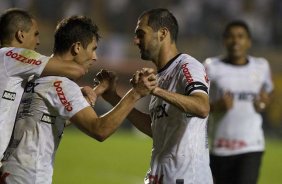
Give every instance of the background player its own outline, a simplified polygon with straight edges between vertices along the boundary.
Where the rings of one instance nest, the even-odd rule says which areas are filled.
[[[211,168],[216,184],[256,184],[264,148],[264,139],[262,127],[262,117],[260,112],[264,111],[268,104],[271,91],[273,90],[273,86],[271,78],[271,74],[268,62],[263,58],[259,58],[247,55],[251,45],[251,35],[248,27],[246,23],[242,21],[234,21],[227,24],[223,34],[224,42],[227,52],[225,56],[220,56],[206,59],[205,63],[209,77],[211,81],[211,108],[215,119],[215,123],[214,135],[212,143],[211,158]]]

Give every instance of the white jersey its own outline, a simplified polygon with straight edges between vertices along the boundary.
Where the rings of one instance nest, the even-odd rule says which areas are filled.
[[[145,183],[151,183],[174,184],[178,183],[211,184],[212,182],[212,177],[209,165],[209,155],[207,135],[207,118],[203,119],[187,114],[164,100],[155,96],[152,96],[149,108],[152,121],[153,144],[151,162],[151,167],[145,179]],[[179,54],[174,58],[162,69],[157,73],[158,81],[158,86],[163,89],[183,95],[189,95],[198,92],[208,94],[209,84],[204,66],[199,62],[197,60],[186,54]]]
[[[18,108],[22,94],[24,89],[25,81],[23,80],[27,80],[30,75],[40,76],[44,68],[49,60],[49,57],[41,55],[34,51],[20,48],[9,47],[5,47],[0,49],[0,74],[1,78],[0,83],[0,95],[1,93],[0,105],[0,161],[3,157],[3,154],[8,146],[12,132]]]
[[[7,184],[25,184],[29,183],[36,184],[52,184],[53,165],[55,154],[62,136],[66,120],[71,118],[75,114],[89,105],[83,96],[78,85],[72,81],[64,77],[49,76],[47,77],[40,78],[27,84],[19,109],[12,138],[3,160],[2,172],[6,176],[5,180]]]
[[[216,155],[223,156],[240,154],[249,152],[264,151],[264,137],[262,127],[262,118],[260,114],[255,111],[253,102],[263,88],[266,92],[270,92],[273,90],[273,86],[271,78],[271,74],[268,62],[263,58],[259,58],[248,56],[248,63],[242,66],[234,65],[224,62],[221,57],[208,58],[205,62],[206,69],[211,82],[211,100],[214,101],[221,97],[224,92],[230,92],[233,96],[233,107],[225,113],[221,114],[219,118],[215,120],[216,126],[212,149],[212,153]]]

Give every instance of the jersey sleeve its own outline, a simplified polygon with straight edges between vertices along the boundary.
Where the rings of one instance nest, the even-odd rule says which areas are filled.
[[[65,118],[65,119],[69,119],[78,112],[83,109],[91,105],[89,105],[89,104],[83,96],[81,91],[78,85],[72,81],[68,80],[61,80],[67,78],[62,78],[57,78],[60,80],[54,80],[51,87],[52,89],[50,90],[53,95],[53,100],[52,98],[53,107],[58,110],[59,115]]]
[[[203,64],[207,73],[208,78],[210,82],[210,88],[209,93],[210,101],[216,101],[219,97],[220,99],[218,88],[217,90],[217,86],[215,82],[216,80],[216,72],[213,66],[214,64],[214,59],[212,58],[207,58],[204,62]]]
[[[206,73],[204,66],[199,62],[196,60],[186,60],[181,62],[180,79],[181,77],[182,84],[185,88],[185,94],[188,95],[189,95],[196,92],[200,92],[208,94],[209,90],[209,80]]]
[[[272,92],[274,87],[273,84],[271,71],[268,61],[264,59],[265,63],[265,71],[264,78],[263,89],[268,93]]]
[[[43,71],[50,58],[46,56],[40,54],[32,50],[25,49],[21,48],[7,48],[4,54],[4,63],[6,70],[7,74],[10,76],[20,76],[18,77],[26,78],[32,75],[34,75],[39,77]]]
[[[213,61],[212,58],[207,58],[204,62],[203,64],[206,70],[208,76],[211,81],[213,81],[214,77],[215,79],[214,72],[212,65]]]

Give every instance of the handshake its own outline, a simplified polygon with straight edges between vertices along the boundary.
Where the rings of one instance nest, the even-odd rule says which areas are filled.
[[[95,103],[97,96],[102,96],[105,100],[110,101],[112,101],[112,98],[117,97],[117,89],[116,91],[118,77],[117,76],[114,72],[103,69],[102,68],[96,75],[93,81],[94,81],[94,88],[87,87],[87,86],[82,88],[82,92],[91,105],[93,106]],[[132,89],[131,89],[134,93],[136,98],[141,98],[147,95],[152,94],[155,89],[157,86],[157,77],[156,77],[154,69],[150,68],[142,68],[142,69],[135,72],[130,80],[131,86],[132,84]]]

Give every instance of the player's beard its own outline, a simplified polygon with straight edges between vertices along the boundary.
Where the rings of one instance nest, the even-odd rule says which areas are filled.
[[[150,60],[151,59],[150,54],[148,50],[141,50],[141,59],[146,60]]]

